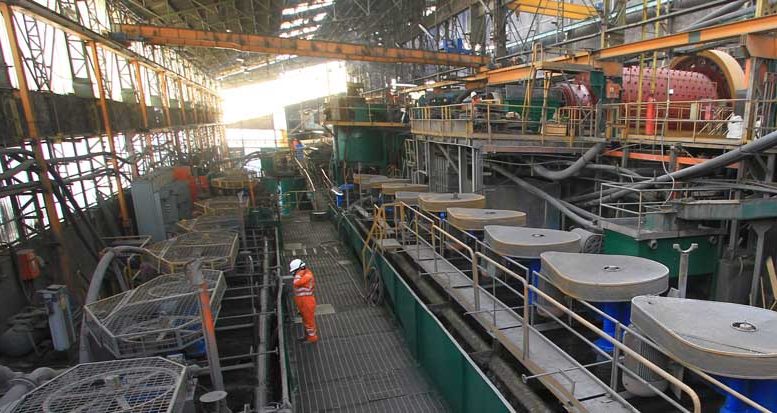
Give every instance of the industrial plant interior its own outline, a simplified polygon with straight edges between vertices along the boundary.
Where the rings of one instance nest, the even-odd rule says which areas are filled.
[[[777,0],[0,0],[0,413],[535,412],[777,412]]]

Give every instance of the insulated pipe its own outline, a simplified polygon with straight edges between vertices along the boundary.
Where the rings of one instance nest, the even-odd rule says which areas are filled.
[[[151,255],[150,251],[143,248],[128,246],[118,246],[105,249],[104,254],[96,266],[90,281],[89,287],[84,302],[84,306],[95,302],[99,297],[103,281],[106,273],[110,267],[113,260],[119,253],[128,252]],[[79,343],[79,363],[84,363],[92,361],[89,347],[88,334],[88,330],[84,319],[81,324]],[[119,285],[124,285],[122,279]],[[121,274],[116,274],[118,278]]]
[[[716,169],[738,162],[751,156],[767,150],[777,145],[777,130],[738,148],[701,163],[633,185],[631,189],[638,189],[647,188],[656,183],[661,183],[697,177],[703,175],[710,173]],[[623,189],[612,188],[601,192],[601,200],[606,201],[617,199],[632,192],[630,189]],[[583,203],[583,206],[590,206],[598,204],[599,199]]]
[[[6,392],[4,396],[0,400],[0,409],[1,409],[8,405],[17,401],[30,391],[57,376],[57,372],[51,368],[45,367],[41,367],[26,375],[21,375],[10,380],[10,383],[14,383],[13,387]]]
[[[269,338],[269,322],[270,314],[269,310],[270,290],[270,273],[269,242],[268,238],[264,236],[263,241],[262,276],[262,285],[260,295],[260,303],[259,334],[258,341],[256,366],[257,372],[257,386],[255,389],[255,411],[260,412],[264,411],[267,405],[268,392],[267,383],[268,381],[267,342]]]
[[[516,176],[500,166],[486,162],[485,166],[502,175],[509,179],[528,192],[548,202],[563,214],[586,229],[591,231],[598,232],[601,230],[597,224],[579,215],[566,206],[563,202],[522,179]]]
[[[200,317],[205,344],[212,387],[214,391],[224,391],[224,384],[217,343],[215,335],[215,319],[211,309],[210,299],[210,295],[207,282],[204,278],[201,270],[202,258],[199,258],[186,264],[184,269],[190,284],[198,299]]]

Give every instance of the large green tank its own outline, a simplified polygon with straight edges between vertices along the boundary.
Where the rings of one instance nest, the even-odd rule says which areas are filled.
[[[344,160],[350,168],[356,168],[358,164],[362,167],[374,167],[383,172],[390,165],[400,167],[404,141],[408,135],[405,131],[368,127],[355,127],[335,126],[336,146],[334,153],[335,168],[339,171],[342,167]],[[341,178],[340,174],[335,174],[336,177]]]
[[[291,192],[293,191],[306,190],[305,178],[298,176],[294,176],[292,177],[283,177],[279,178],[280,202],[279,201],[281,214],[285,216],[290,214],[298,206],[297,199]]]
[[[637,240],[630,236],[610,230],[605,230],[603,252],[608,254],[638,256],[660,262],[669,268],[669,274],[671,278],[676,278],[679,273],[679,263],[680,253],[673,249],[673,244],[678,243],[682,249],[686,249],[694,242],[699,248],[689,255],[689,276],[705,276],[712,277],[716,271],[718,260],[718,251],[716,243],[716,237],[705,235],[670,238]]]

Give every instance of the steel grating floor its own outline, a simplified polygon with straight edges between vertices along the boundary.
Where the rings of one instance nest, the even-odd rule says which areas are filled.
[[[313,345],[295,341],[292,345],[292,370],[297,387],[294,393],[296,411],[307,412],[339,411],[364,412],[436,412],[447,411],[444,401],[432,387],[406,347],[398,327],[388,309],[381,307],[372,307],[365,302],[360,282],[360,266],[339,241],[330,221],[311,222],[306,215],[298,215],[283,221],[284,257],[285,263],[298,256],[314,271],[316,279],[316,298],[319,306],[329,304],[335,311],[316,315],[321,340]],[[303,330],[298,322],[293,327],[294,335],[301,336]]]

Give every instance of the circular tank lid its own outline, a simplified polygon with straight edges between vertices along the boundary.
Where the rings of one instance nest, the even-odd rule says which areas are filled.
[[[485,243],[498,253],[511,257],[531,259],[539,258],[541,253],[548,251],[575,252],[580,252],[580,235],[572,232],[550,229],[489,225],[484,227],[485,235]]]
[[[490,209],[468,208],[460,208],[455,207],[447,209],[448,221],[455,227],[461,230],[483,230],[484,226],[490,225],[522,226],[526,224],[526,213],[521,211]]]
[[[385,182],[381,184],[381,192],[385,195],[394,195],[398,192],[414,192],[419,193],[428,191],[428,186],[423,184],[416,184],[405,182]]]
[[[484,208],[486,203],[485,196],[473,193],[423,193],[419,195],[420,206],[424,210],[434,213],[443,212],[452,207]]]
[[[400,201],[412,206],[417,206],[418,204],[420,192],[399,191],[395,193],[395,200]]]
[[[722,376],[749,379],[777,379],[777,312],[745,305],[722,302],[653,296],[637,296],[631,302],[632,321],[644,334],[676,358],[709,373]]]
[[[380,189],[384,183],[409,183],[410,181],[409,179],[388,177],[375,177],[377,178],[372,178],[366,181],[363,179],[361,185],[368,189]]]
[[[631,256],[573,253],[550,251],[541,254],[541,271],[561,292],[578,299],[596,302],[627,302],[636,296],[648,294],[659,294],[667,290],[669,269],[662,264],[645,258]]]

